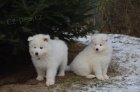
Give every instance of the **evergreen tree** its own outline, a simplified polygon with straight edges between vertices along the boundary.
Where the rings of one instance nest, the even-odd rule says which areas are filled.
[[[27,40],[28,36],[29,36],[40,33],[47,34],[49,34],[52,38],[57,37],[61,39],[69,41],[74,37],[85,36],[86,32],[91,32],[96,25],[95,26],[92,19],[94,15],[95,13],[96,15],[97,1],[95,0],[1,0],[0,3],[0,12],[1,10],[0,17],[0,49],[0,57],[1,61],[11,61],[26,60],[25,57],[29,57],[28,52],[28,44]]]

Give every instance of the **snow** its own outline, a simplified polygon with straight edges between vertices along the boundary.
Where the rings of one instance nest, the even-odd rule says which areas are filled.
[[[93,87],[87,86],[84,87],[88,89],[85,91],[81,91],[84,92],[117,92],[140,92],[140,38],[137,38],[126,35],[114,34],[110,34],[107,36],[109,36],[112,42],[113,50],[113,54],[111,63],[112,62],[119,64],[118,65],[116,69],[117,69],[117,71],[121,72],[121,75],[119,74],[115,76],[111,76],[110,79],[109,81],[108,79],[108,83],[106,82],[100,87],[99,87],[91,86]],[[91,36],[87,36],[87,38],[79,38],[76,40],[85,44],[88,44],[90,41]]]

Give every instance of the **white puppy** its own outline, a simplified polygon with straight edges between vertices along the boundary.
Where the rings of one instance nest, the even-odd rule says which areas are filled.
[[[102,80],[106,80],[110,78],[107,76],[107,72],[109,64],[111,60],[112,52],[112,46],[110,41],[106,34],[97,34],[92,36],[91,42],[83,51],[78,54],[70,65],[71,66],[67,67],[67,70],[71,70],[72,71],[78,75],[80,76],[84,76],[88,78],[92,78],[97,77],[97,79]]]
[[[58,76],[64,76],[65,74],[65,68],[67,64],[67,60],[68,50],[67,46],[63,41],[59,40],[51,40],[49,35],[37,34],[39,35],[34,35],[33,37],[29,37],[28,39],[29,43],[29,50],[32,60],[37,72],[37,78],[35,79],[39,80],[39,81],[44,79],[45,76],[46,78],[46,84],[47,86],[52,85],[55,83],[55,77],[57,73],[58,68],[60,68]]]

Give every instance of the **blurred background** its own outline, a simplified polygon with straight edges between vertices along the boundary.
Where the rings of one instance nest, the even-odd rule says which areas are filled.
[[[28,45],[27,38],[32,35],[41,33],[44,34],[48,34],[52,37],[50,38],[58,37],[58,38],[67,42],[71,52],[70,53],[69,60],[72,60],[71,56],[76,54],[72,54],[72,52],[74,53],[78,53],[77,46],[74,46],[73,42],[73,38],[76,37],[76,38],[81,37],[87,36],[87,34],[94,34],[95,31],[104,32],[102,33],[124,34],[129,35],[137,37],[140,37],[140,16],[140,1],[138,0],[0,0],[0,74],[2,74],[13,70],[17,70],[17,68],[25,67],[26,65],[31,64],[31,61],[28,49]],[[75,50],[76,52],[75,52],[71,50]]]

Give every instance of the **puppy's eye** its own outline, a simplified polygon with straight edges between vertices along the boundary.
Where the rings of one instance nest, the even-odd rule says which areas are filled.
[[[34,48],[36,48],[35,46]]]
[[[102,46],[102,44],[99,45]]]
[[[43,49],[43,47],[40,47],[40,49]]]

